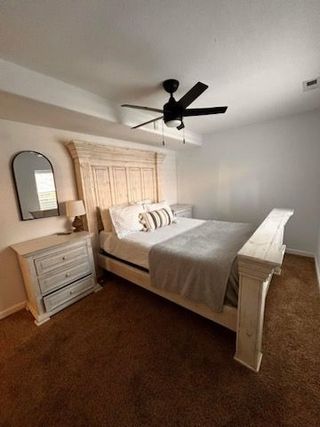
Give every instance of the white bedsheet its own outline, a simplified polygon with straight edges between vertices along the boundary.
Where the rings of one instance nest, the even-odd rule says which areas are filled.
[[[130,234],[121,239],[118,238],[115,233],[102,231],[100,233],[100,247],[106,252],[116,257],[142,267],[149,269],[149,265],[148,258],[151,247],[156,244],[164,241],[204,223],[204,221],[202,220],[186,218],[177,218],[177,222],[172,224],[169,226],[160,228],[152,232],[147,232],[141,231]]]

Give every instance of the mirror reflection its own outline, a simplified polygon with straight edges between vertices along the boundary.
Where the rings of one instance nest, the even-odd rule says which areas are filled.
[[[22,220],[28,220],[55,216],[59,215],[58,203],[53,170],[51,163],[43,154],[32,151],[25,151],[17,154],[13,159],[12,166],[19,204],[21,217]]]

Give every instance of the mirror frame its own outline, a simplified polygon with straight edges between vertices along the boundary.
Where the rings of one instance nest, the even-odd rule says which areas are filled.
[[[60,216],[60,207],[58,199],[57,189],[54,170],[53,166],[50,160],[43,154],[34,150],[23,150],[14,154],[11,160],[11,169],[14,185],[17,203],[19,210],[20,221],[30,221],[38,219],[51,218],[55,217]],[[19,193],[14,168],[14,162],[17,157],[23,153],[33,153],[41,155],[43,157],[47,160],[51,167],[53,175],[53,179],[55,187],[57,207],[57,213],[58,214],[47,217],[39,218],[23,218],[22,210]]]

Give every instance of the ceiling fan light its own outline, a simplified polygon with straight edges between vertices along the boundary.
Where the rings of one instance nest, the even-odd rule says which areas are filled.
[[[179,119],[172,119],[174,120],[169,120],[165,122],[166,126],[167,126],[172,128],[177,127],[181,125],[181,120]]]

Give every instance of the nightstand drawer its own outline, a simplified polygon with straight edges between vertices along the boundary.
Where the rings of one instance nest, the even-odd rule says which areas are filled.
[[[44,304],[48,312],[51,312],[63,304],[68,306],[67,302],[72,303],[72,300],[79,299],[78,297],[87,291],[92,289],[95,285],[94,278],[91,276],[70,285],[58,291],[43,298]]]
[[[58,250],[40,258],[36,258],[35,261],[36,270],[39,275],[44,274],[64,265],[71,264],[76,261],[80,258],[87,257],[88,254],[87,249],[87,245],[81,241],[81,244],[76,246],[66,248],[63,250]]]
[[[189,204],[174,204],[170,206],[175,216],[178,217],[192,218],[193,216],[193,206]]]
[[[176,216],[179,217],[192,218],[192,210],[190,209],[182,211],[176,213]]]
[[[44,295],[56,289],[73,282],[78,279],[92,272],[92,268],[86,257],[77,260],[77,264],[63,270],[57,273],[47,276],[43,276],[38,278],[41,290]]]

